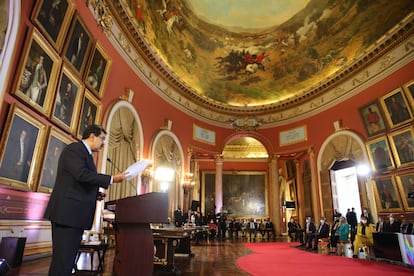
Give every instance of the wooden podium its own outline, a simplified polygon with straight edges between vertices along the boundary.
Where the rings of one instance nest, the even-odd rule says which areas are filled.
[[[154,246],[153,234],[149,223],[168,223],[168,193],[154,193],[156,192],[120,199],[116,201],[115,220],[114,224],[116,241],[116,254],[114,262],[114,273],[119,276],[128,275],[138,275],[149,276],[153,274]]]

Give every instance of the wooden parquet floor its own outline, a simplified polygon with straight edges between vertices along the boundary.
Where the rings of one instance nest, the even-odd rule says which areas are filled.
[[[219,241],[216,240],[212,241],[204,241],[197,245],[193,242],[191,248],[195,256],[181,255],[175,256],[175,266],[181,271],[181,275],[187,276],[196,275],[223,276],[233,275],[244,276],[250,275],[237,267],[236,262],[238,258],[253,253],[243,246],[242,242],[247,240],[231,240]],[[24,276],[47,275],[51,257],[46,257],[34,260],[24,260],[21,266],[11,270],[5,275],[10,276],[20,275]],[[114,249],[109,249],[106,253],[103,273],[77,272],[76,275],[112,275],[112,270],[114,255]],[[89,269],[90,261],[87,257],[81,257],[78,263],[78,269]],[[97,266],[97,260],[94,260],[94,266]],[[256,242],[266,242],[260,240]],[[128,276],[130,275],[121,275]]]

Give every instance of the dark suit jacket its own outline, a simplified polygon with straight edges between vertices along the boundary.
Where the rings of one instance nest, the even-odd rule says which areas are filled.
[[[317,237],[329,237],[329,228],[330,230],[329,224],[325,223],[321,225],[320,225],[317,232],[315,233],[319,236]]]
[[[89,229],[92,227],[95,211],[97,196],[99,187],[108,188],[110,182],[111,176],[97,173],[95,165],[92,157],[89,153],[83,142],[76,142],[67,146],[62,152],[59,161],[55,185],[45,212],[44,217],[54,223],[76,228]]]

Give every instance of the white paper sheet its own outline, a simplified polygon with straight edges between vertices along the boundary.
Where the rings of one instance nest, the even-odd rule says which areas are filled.
[[[127,181],[135,177],[147,167],[149,163],[147,160],[141,160],[131,165],[125,170],[126,178]]]

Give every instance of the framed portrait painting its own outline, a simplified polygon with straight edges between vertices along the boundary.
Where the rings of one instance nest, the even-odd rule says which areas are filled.
[[[413,80],[409,82],[404,84],[403,87],[403,88],[406,93],[407,98],[413,111],[414,111],[414,80]]]
[[[402,89],[399,88],[381,97],[381,103],[385,112],[385,116],[387,120],[390,127],[393,128],[401,125],[411,121],[413,117],[412,113],[408,105],[408,102]]]
[[[397,167],[406,167],[414,164],[414,134],[413,127],[407,127],[389,134],[392,148]]]
[[[71,0],[41,0],[37,2],[32,15],[32,20],[36,26],[54,47],[59,53],[63,46],[64,40],[67,34],[68,29],[74,12],[74,6]]]
[[[75,75],[64,62],[61,72],[57,88],[51,116],[52,121],[59,125],[65,130],[74,134],[76,134],[76,129],[77,123],[76,119],[78,116],[82,99],[84,88],[83,84]]]
[[[58,164],[59,157],[63,149],[69,144],[75,141],[74,139],[60,131],[59,132],[56,128],[52,128],[48,136],[46,144],[47,144],[44,154],[43,159],[42,170],[39,181],[38,187],[38,191],[43,192],[50,193],[52,190],[55,183]]]
[[[377,101],[375,101],[359,109],[361,117],[365,127],[368,136],[372,136],[377,134],[382,133],[386,130],[386,126],[379,105]]]
[[[85,83],[88,88],[100,99],[102,99],[104,95],[106,81],[108,77],[111,65],[111,61],[109,57],[105,52],[103,48],[99,42],[96,43],[92,56],[90,60],[86,71],[87,73],[85,76]]]
[[[82,105],[81,113],[78,126],[78,137],[81,138],[84,131],[87,127],[93,124],[99,124],[100,116],[101,111],[102,107],[101,103],[96,98],[88,89],[85,89]]]
[[[28,104],[34,109],[48,116],[50,112],[52,102],[57,78],[61,64],[61,59],[57,53],[41,35],[38,30],[34,28],[32,32],[29,36],[26,42],[26,48],[20,65],[15,83],[15,87],[12,92],[18,97]]]
[[[399,193],[396,184],[394,177],[393,176],[375,180],[374,190],[377,201],[377,206],[380,211],[389,212],[395,212],[402,211],[402,206]]]
[[[414,172],[410,172],[410,173],[402,175],[398,175],[396,176],[399,190],[400,190],[401,195],[403,204],[406,211],[414,211],[414,198],[408,196],[409,193],[413,194],[414,192]]]
[[[2,139],[1,149],[0,174],[1,182],[9,185],[15,187],[27,189],[33,189],[36,178],[35,165],[38,161],[39,156],[41,152],[46,132],[46,126],[32,116],[16,105],[12,105],[10,109]]]
[[[66,40],[63,51],[64,55],[64,60],[66,60],[81,77],[88,60],[88,56],[90,49],[92,45],[92,38],[90,33],[86,26],[80,17],[79,14],[75,13],[69,32],[68,37]]]
[[[368,141],[366,145],[371,165],[374,171],[390,170],[394,168],[394,163],[388,141],[387,136],[383,135],[384,136]]]

